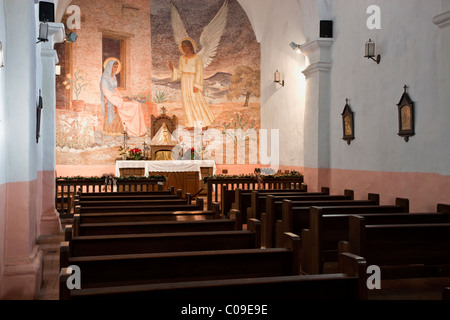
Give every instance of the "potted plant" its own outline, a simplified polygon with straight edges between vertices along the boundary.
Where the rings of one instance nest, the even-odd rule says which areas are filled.
[[[72,101],[72,110],[75,111],[83,111],[84,109],[84,101],[80,99],[80,95],[84,89],[87,85],[87,81],[85,80],[83,76],[80,75],[80,70],[76,70],[73,76],[73,78],[69,73],[66,77],[66,81],[62,82],[66,87],[67,90],[73,89],[73,92],[75,96],[75,100]]]

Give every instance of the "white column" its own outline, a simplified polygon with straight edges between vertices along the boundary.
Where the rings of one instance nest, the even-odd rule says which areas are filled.
[[[328,169],[330,164],[330,81],[331,59],[331,48],[333,43],[333,39],[318,39],[309,42],[301,46],[301,51],[309,59],[309,64],[303,72],[306,78],[305,118],[304,123],[304,167],[310,169],[308,175],[308,185],[314,189],[318,189],[322,186],[329,185],[329,177],[326,171],[320,169]]]
[[[56,139],[56,92],[55,65],[59,62],[56,50],[54,50],[54,44],[63,42],[65,38],[65,28],[63,23],[48,23],[49,27],[48,42],[41,43],[42,83],[42,88],[43,108],[41,112],[41,120],[39,144],[42,144],[42,208],[41,226],[41,234],[49,234],[58,232],[60,227],[58,214],[55,208],[54,193],[55,195],[55,179],[56,157],[55,153]]]
[[[440,146],[440,151],[437,155],[439,159],[440,189],[440,194],[439,198],[442,203],[448,200],[448,188],[450,181],[450,164],[448,160],[450,157],[450,140],[447,138],[450,137],[450,127],[447,122],[450,118],[450,110],[449,106],[450,98],[450,91],[448,90],[450,87],[450,0],[442,0],[442,13],[434,17],[433,21],[441,31],[440,50],[437,54],[437,61],[439,73],[439,115],[436,117],[441,139]]]
[[[13,1],[7,0],[4,4],[6,27],[6,41],[7,45],[5,55],[7,65],[4,69],[6,81],[6,150],[2,150],[6,156],[6,192],[4,237],[0,239],[4,246],[4,255],[0,258],[3,264],[1,272],[0,289],[0,299],[32,299],[36,296],[41,283],[42,269],[42,253],[36,245],[36,233],[38,225],[36,204],[38,200],[36,184],[37,172],[35,129],[36,115],[36,43],[35,6],[34,2],[26,0]]]

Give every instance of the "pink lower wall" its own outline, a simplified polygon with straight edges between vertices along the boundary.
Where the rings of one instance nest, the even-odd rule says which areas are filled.
[[[38,292],[42,278],[42,253],[39,249],[36,244],[38,233],[41,211],[38,207],[41,202],[36,200],[39,198],[38,185],[38,180],[26,182],[7,183],[4,187],[7,196],[5,201],[6,205],[4,209],[5,223],[5,231],[3,236],[0,240],[4,248],[2,259],[2,274],[0,292],[0,299],[10,299],[21,300],[34,299]]]
[[[28,300],[35,299],[40,290],[43,268],[43,254],[36,242],[40,236],[53,234],[61,232],[59,218],[54,205],[55,175],[54,171],[46,171],[37,173],[37,179],[32,181],[8,183],[0,186],[0,287],[0,300]]]
[[[368,193],[376,193],[380,195],[380,200],[381,204],[394,204],[397,197],[409,199],[410,207],[410,212],[428,212],[435,211],[438,203],[450,204],[450,176],[445,176],[434,173],[386,172],[363,171],[334,169],[315,169],[300,167],[284,167],[281,169],[288,169],[300,171],[305,175],[304,183],[308,185],[308,190],[313,191],[318,191],[322,187],[329,187],[331,192],[335,194],[340,194],[346,189],[355,190],[355,199],[367,199]]]

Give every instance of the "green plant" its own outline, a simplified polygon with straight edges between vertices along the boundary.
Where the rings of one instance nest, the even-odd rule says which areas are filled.
[[[76,99],[74,100],[79,100],[79,97],[84,88],[87,86],[87,82],[84,78],[84,77],[80,75],[80,70],[76,70],[73,76],[73,78],[69,73],[66,77],[66,81],[62,82],[66,87],[67,90],[73,88]]]
[[[163,91],[159,91],[159,90],[154,94],[154,98],[153,101],[157,103],[163,103],[165,102],[167,97],[166,98],[166,93]]]

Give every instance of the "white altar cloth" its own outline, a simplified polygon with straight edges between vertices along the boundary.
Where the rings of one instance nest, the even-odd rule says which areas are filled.
[[[178,160],[156,161],[146,161],[132,160],[128,161],[124,161],[116,161],[115,177],[120,177],[120,168],[144,168],[145,175],[148,175],[149,172],[200,172],[200,168],[205,167],[213,167],[213,175],[215,174],[216,170],[215,160]],[[198,178],[202,179],[200,173]]]

